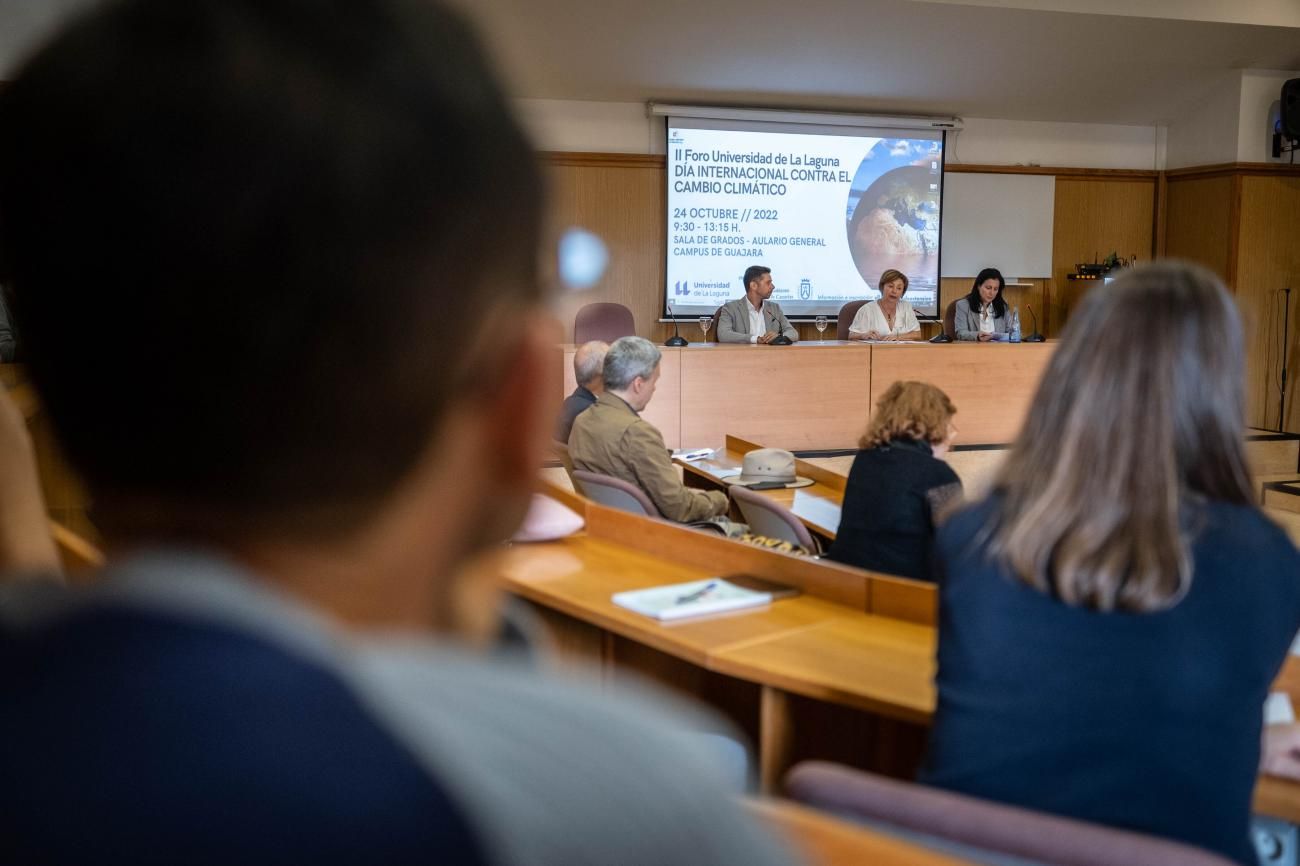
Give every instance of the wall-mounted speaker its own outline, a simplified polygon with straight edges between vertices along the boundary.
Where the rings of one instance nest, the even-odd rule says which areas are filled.
[[[1280,100],[1281,133],[1292,141],[1300,140],[1300,77],[1286,81],[1283,85]]]

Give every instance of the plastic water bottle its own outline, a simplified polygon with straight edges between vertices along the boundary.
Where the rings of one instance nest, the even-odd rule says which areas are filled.
[[[1018,307],[1014,307],[1012,312],[1008,330],[1009,330],[1009,341],[1012,343],[1021,343],[1021,328]]]

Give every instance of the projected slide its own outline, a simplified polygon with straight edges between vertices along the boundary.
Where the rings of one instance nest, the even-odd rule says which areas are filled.
[[[740,275],[751,264],[771,267],[776,290],[772,296],[790,316],[835,315],[846,300],[879,298],[877,283],[882,272],[893,267],[909,276],[907,298],[921,315],[937,315],[943,133],[927,131],[858,131],[808,132],[800,125],[795,132],[735,128],[696,128],[724,123],[669,118],[667,154],[667,302],[676,316],[710,314],[723,303],[744,293]]]

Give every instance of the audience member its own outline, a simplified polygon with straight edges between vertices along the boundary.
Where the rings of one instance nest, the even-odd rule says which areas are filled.
[[[595,403],[598,396],[604,389],[603,378],[603,367],[605,355],[609,348],[608,344],[601,341],[592,341],[579,346],[575,352],[573,362],[577,387],[563,402],[560,417],[556,425],[555,441],[567,443],[574,419],[582,412]]]
[[[840,524],[827,558],[862,568],[917,579],[932,579],[932,552],[937,516],[961,497],[961,482],[943,459],[957,431],[952,421],[956,408],[941,390],[927,383],[908,381],[893,383],[878,402],[849,474],[845,489]]]
[[[1262,705],[1300,623],[1300,555],[1283,532],[1259,511],[1244,452],[1243,334],[1234,303],[1216,277],[1199,267],[1170,261],[1127,272],[1104,290],[1090,293],[1072,316],[990,498],[949,518],[937,535],[941,566],[937,707],[923,781],[974,795],[1196,844],[1246,864],[1256,863],[1248,832],[1252,794],[1260,756]]]
[[[556,340],[536,274],[542,203],[536,156],[516,124],[469,27],[436,3],[410,0],[121,0],[98,5],[28,60],[0,95],[0,280],[11,282],[41,403],[92,496],[112,561],[93,589],[8,583],[0,600],[0,807],[4,860],[17,863],[146,863],[769,864],[785,859],[727,797],[698,739],[637,696],[615,699],[471,655],[452,640],[463,564],[513,531],[527,503],[552,420],[545,394]]]
[[[661,352],[649,341],[639,337],[623,337],[613,343],[606,354],[603,373],[605,389],[593,406],[575,419],[569,442],[569,455],[575,469],[612,476],[640,487],[666,519],[682,522],[693,522],[724,515],[729,503],[727,495],[720,491],[702,491],[686,487],[672,462],[660,431],[639,416],[653,397],[660,375]]]

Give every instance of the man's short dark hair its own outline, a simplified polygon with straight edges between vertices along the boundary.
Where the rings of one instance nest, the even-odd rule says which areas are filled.
[[[242,519],[244,527],[310,525],[313,532],[353,526],[373,511],[419,459],[451,401],[490,384],[474,366],[488,307],[523,307],[539,297],[536,267],[541,197],[536,161],[467,23],[428,0],[127,0],[100,6],[38,52],[0,94],[0,281],[8,281],[23,326],[31,374],[68,454],[87,482],[100,513],[190,513]]]
[[[743,276],[744,288],[746,293],[752,283],[760,281],[762,276],[771,272],[771,268],[755,265],[747,268]]]

